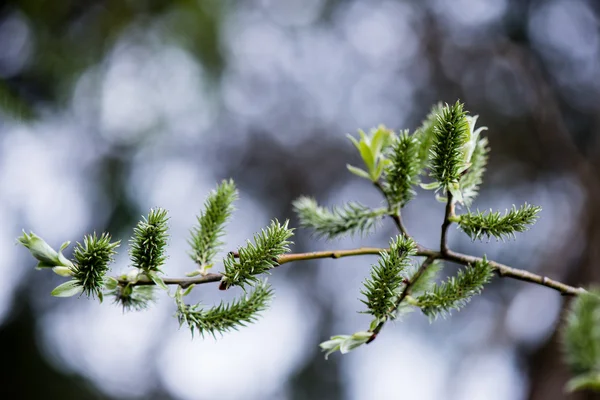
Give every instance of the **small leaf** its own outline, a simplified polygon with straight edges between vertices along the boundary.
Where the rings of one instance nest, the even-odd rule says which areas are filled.
[[[79,286],[77,280],[70,280],[60,285],[53,289],[50,295],[57,297],[70,297],[81,293],[83,288]]]
[[[58,266],[59,267],[54,267],[52,268],[55,273],[60,276],[64,277],[68,277],[72,276],[73,271],[69,268],[68,267]]]
[[[109,276],[105,276],[104,279],[104,287],[108,290],[114,290],[117,288],[118,284],[119,283],[117,279],[114,278]]]
[[[565,387],[566,391],[571,393],[575,391],[584,390],[590,390],[600,392],[600,373],[592,372],[592,373],[580,375],[573,378],[568,381]]]
[[[325,350],[325,359],[327,360],[329,355],[335,352],[340,350],[340,347],[343,341],[344,340],[337,337],[332,337],[331,340],[330,340],[323,342],[319,345],[324,352]]]
[[[186,290],[182,292],[182,296],[186,296],[189,295],[195,286],[195,284],[193,284],[189,286],[185,289]]]
[[[364,171],[364,170],[353,166],[349,164],[346,165],[346,166],[349,171],[355,175],[360,177],[363,178],[371,180],[371,178],[368,172]]]
[[[360,346],[364,344],[372,337],[373,333],[371,332],[358,332],[343,341],[340,346],[340,353],[345,354]]]
[[[16,240],[27,248],[28,248],[33,257],[40,261],[37,266],[39,268],[44,268],[58,266],[69,266],[67,265],[63,265],[59,259],[58,253],[41,238],[32,232],[28,234],[23,230],[23,235]]]
[[[169,292],[169,288],[168,287],[164,282],[162,278],[155,272],[151,272],[147,274],[150,279],[158,286],[162,289],[168,292]]]
[[[434,190],[439,188],[440,186],[441,185],[437,182],[432,182],[427,184],[423,183],[420,184],[420,187],[426,190]]]
[[[373,170],[373,169],[375,165],[375,159],[367,142],[361,141],[359,147],[359,151],[362,159],[365,164],[369,170],[369,171]]]

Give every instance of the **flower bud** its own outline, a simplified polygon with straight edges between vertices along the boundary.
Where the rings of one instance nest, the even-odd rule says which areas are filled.
[[[28,248],[33,257],[37,259],[39,262],[37,266],[39,268],[47,267],[64,266],[59,259],[59,254],[42,239],[32,232],[28,235],[25,231],[22,236],[18,238],[18,242]]]

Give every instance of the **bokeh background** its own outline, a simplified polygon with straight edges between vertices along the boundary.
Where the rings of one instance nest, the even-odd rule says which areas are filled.
[[[504,209],[526,201],[543,206],[540,222],[530,231],[507,243],[473,243],[453,229],[450,246],[578,285],[598,281],[600,250],[600,3],[594,0],[442,0],[420,1],[256,0],[239,2],[211,0],[0,0],[0,397],[6,399],[424,399],[549,400],[566,398],[561,389],[570,375],[561,359],[556,330],[568,301],[550,289],[497,278],[479,298],[452,318],[431,323],[417,312],[386,328],[375,343],[344,356],[337,354],[325,362],[317,344],[334,334],[347,334],[366,328],[369,321],[360,311],[359,290],[375,257],[304,262],[277,269],[270,278],[278,298],[257,324],[217,340],[192,338],[186,329],[178,329],[172,302],[165,295],[148,311],[124,314],[117,306],[77,298],[55,299],[48,294],[62,279],[46,271],[33,271],[34,261],[15,241],[22,229],[32,230],[55,246],[94,231],[107,231],[126,242],[136,221],[154,205],[170,211],[171,237],[167,273],[176,277],[193,268],[187,253],[187,235],[206,195],[222,178],[234,178],[242,194],[227,236],[226,250],[233,250],[274,217],[296,221],[289,203],[304,193],[330,205],[354,199],[377,207],[383,201],[370,185],[346,172],[345,164],[359,162],[345,134],[383,124],[395,129],[416,128],[434,102],[461,99],[487,130],[492,149],[489,169],[476,208]],[[421,191],[404,213],[408,228],[423,244],[435,246],[444,209],[429,193]],[[395,227],[387,220],[372,237],[327,242],[315,241],[306,230],[296,231],[294,251],[386,244]],[[197,287],[192,299],[209,305],[239,293],[220,293],[214,284]],[[127,246],[122,246],[114,271],[127,271]],[[582,393],[568,398],[593,399],[592,394]]]

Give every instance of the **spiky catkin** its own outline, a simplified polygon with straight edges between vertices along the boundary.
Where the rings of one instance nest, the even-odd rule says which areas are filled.
[[[233,204],[238,197],[238,193],[233,180],[224,181],[213,191],[208,196],[204,204],[204,209],[197,218],[197,225],[192,229],[189,243],[192,248],[191,258],[200,266],[211,264],[213,259],[218,252],[223,243],[219,240],[224,234],[224,228],[234,209]]]
[[[377,225],[388,211],[385,209],[371,209],[358,203],[350,202],[341,207],[334,207],[331,211],[318,205],[314,199],[307,197],[301,197],[292,203],[300,221],[300,225],[306,228],[310,228],[315,232],[317,236],[330,239],[342,236],[348,234],[352,235],[358,233],[365,234],[371,232]]]
[[[402,207],[414,197],[416,193],[413,187],[419,183],[420,164],[419,153],[419,143],[416,137],[409,135],[408,131],[404,131],[393,141],[391,149],[388,153],[389,164],[385,170],[385,190],[387,199],[392,207]]]
[[[119,285],[113,290],[107,294],[114,296],[114,303],[120,305],[124,312],[129,311],[138,311],[146,309],[150,304],[156,300],[155,295],[155,286],[123,286]]]
[[[254,235],[254,243],[248,241],[246,246],[240,248],[237,257],[230,253],[223,261],[224,265],[224,277],[222,282],[226,287],[235,286],[245,287],[247,284],[258,281],[257,275],[266,273],[272,268],[276,266],[278,257],[290,251],[289,246],[292,242],[287,240],[293,235],[293,229],[288,228],[288,221],[281,225],[277,220],[273,220],[267,228]]]
[[[430,112],[422,123],[420,127],[416,130],[414,135],[417,139],[419,143],[418,149],[419,163],[419,169],[422,169],[428,166],[429,158],[430,150],[433,144],[435,135],[434,134],[434,128],[443,107],[442,103],[438,103],[433,106]]]
[[[439,183],[439,187],[446,189],[451,185],[459,182],[460,176],[465,167],[465,162],[463,152],[463,147],[468,140],[469,134],[469,126],[466,118],[466,114],[463,110],[463,104],[458,102],[451,106],[449,105],[444,106],[439,114],[433,129],[434,137],[429,156],[430,161],[429,166],[431,171],[430,175]]]
[[[494,237],[501,239],[514,237],[516,232],[524,232],[537,220],[541,207],[531,205],[526,203],[517,209],[514,205],[512,209],[508,211],[503,215],[499,212],[478,212],[474,213],[470,212],[460,216],[458,222],[461,229],[474,240],[478,239]]]
[[[159,208],[150,210],[147,218],[144,216],[134,229],[134,233],[130,241],[130,257],[133,267],[138,268],[147,273],[160,271],[160,268],[166,260],[166,256],[165,252],[168,238],[168,228],[167,223],[168,219],[166,210]]]
[[[567,315],[566,321],[562,333],[563,350],[567,361],[570,366],[576,374],[584,374],[592,372],[600,373],[600,290],[596,287],[587,292],[580,294],[573,302]]]
[[[111,235],[104,233],[98,237],[96,233],[84,236],[83,244],[78,242],[74,250],[73,257],[74,257],[73,280],[77,281],[77,284],[83,288],[83,292],[89,297],[100,296],[102,287],[104,283],[104,277],[109,270],[109,263],[113,262],[113,257],[116,253],[115,249],[119,246],[120,242],[115,242],[111,243]]]
[[[460,184],[461,189],[465,206],[469,207],[478,194],[479,188],[483,181],[483,175],[486,170],[487,163],[489,155],[488,138],[480,138],[478,141],[470,161],[471,163],[467,171],[461,179]]]
[[[432,286],[433,288],[417,298],[417,302],[422,311],[431,318],[434,319],[440,316],[446,317],[453,310],[458,310],[468,303],[472,296],[479,294],[482,290],[485,284],[489,282],[493,275],[493,269],[486,259],[478,261],[459,271],[457,275],[440,284]]]
[[[378,264],[372,267],[370,276],[364,283],[364,289],[360,292],[366,297],[362,302],[369,308],[366,312],[372,315],[380,321],[392,318],[394,313],[396,300],[398,295],[398,290],[403,284],[404,279],[403,274],[404,270],[410,265],[410,257],[416,253],[416,245],[412,239],[405,238],[404,236],[398,236],[390,242],[390,250],[381,253]]]
[[[193,336],[196,331],[203,337],[208,334],[214,337],[218,334],[222,334],[231,330],[235,330],[248,324],[255,322],[261,312],[267,308],[273,296],[271,288],[264,282],[259,282],[250,293],[246,293],[240,298],[229,304],[221,302],[218,306],[204,310],[199,304],[193,305],[187,305],[181,304],[178,309],[177,314],[180,326],[186,324],[190,329]]]

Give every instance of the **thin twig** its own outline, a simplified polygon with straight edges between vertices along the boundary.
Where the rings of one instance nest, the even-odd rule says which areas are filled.
[[[505,277],[541,285],[557,290],[562,294],[575,296],[586,292],[586,290],[580,287],[574,287],[549,278],[545,276],[538,275],[527,271],[515,268],[494,261],[486,260],[496,271],[500,277]],[[468,265],[484,259],[480,257],[476,257],[451,251],[447,251],[449,252],[440,258],[457,263],[459,264]]]
[[[441,234],[440,251],[442,254],[446,254],[449,252],[448,241],[448,229],[452,222],[451,219],[454,215],[454,207],[452,195],[451,191],[447,191],[447,201],[446,205],[444,218],[441,229]]]
[[[400,232],[406,237],[410,237],[405,226],[404,226],[400,210],[398,209],[394,210],[392,205],[389,200],[381,183],[382,182],[376,181],[378,182],[374,182],[375,187],[379,190],[386,200],[388,207],[388,215],[392,218]]]
[[[576,295],[586,292],[583,288],[570,286],[552,279],[523,270],[507,266],[498,262],[487,260],[500,276],[528,282],[554,289],[564,295]],[[291,262],[327,258],[338,258],[365,255],[376,255],[389,250],[385,248],[366,247],[356,249],[323,251],[315,252],[286,254],[278,258],[279,265]],[[449,261],[466,266],[484,260],[482,258],[451,251],[444,255],[440,252],[418,245],[417,256],[425,257]],[[221,281],[223,275],[219,273],[210,273],[202,276],[179,278],[162,278],[167,285],[179,285],[185,288],[193,284],[201,284]],[[135,282],[120,277],[116,278],[122,286],[128,284],[132,286],[143,285],[155,285],[151,280],[141,277]]]

